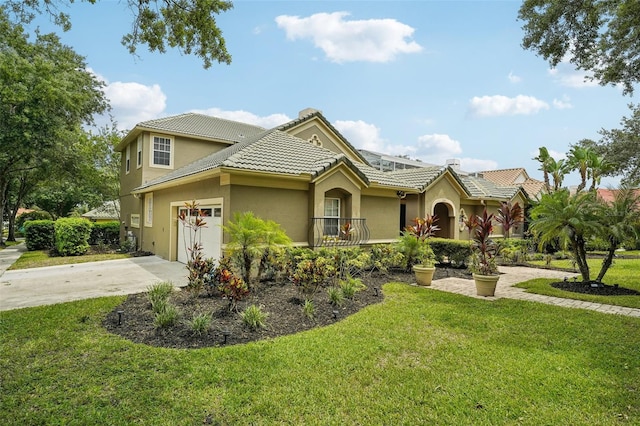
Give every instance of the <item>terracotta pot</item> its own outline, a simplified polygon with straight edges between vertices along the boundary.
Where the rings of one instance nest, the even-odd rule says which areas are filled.
[[[483,275],[474,273],[473,276],[475,282],[477,294],[479,296],[489,296],[494,297],[495,293],[496,286],[500,276],[498,275]]]
[[[433,276],[435,272],[435,267],[431,267],[419,265],[414,265],[413,268],[416,278],[417,284],[423,286],[430,286],[432,281]]]

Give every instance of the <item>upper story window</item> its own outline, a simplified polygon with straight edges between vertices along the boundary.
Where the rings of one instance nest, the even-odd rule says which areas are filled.
[[[140,168],[142,165],[142,135],[139,135],[137,141],[137,157],[136,155],[137,161],[137,168]]]
[[[172,168],[173,148],[172,149],[173,142],[172,138],[167,137],[157,136],[153,136],[152,143],[153,147],[152,151],[151,166],[158,167]]]
[[[324,209],[324,235],[338,236],[339,232],[340,206],[340,199],[336,198],[325,198]]]
[[[130,172],[130,165],[131,159],[130,157],[131,145],[129,145],[126,147],[125,154],[125,170],[127,174]]]

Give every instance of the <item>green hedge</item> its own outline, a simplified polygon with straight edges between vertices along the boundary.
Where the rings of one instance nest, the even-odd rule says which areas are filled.
[[[442,263],[447,261],[456,266],[461,266],[466,265],[468,259],[471,255],[470,242],[465,240],[457,240],[441,238],[430,238],[429,241],[430,245],[433,250],[438,263]]]
[[[35,210],[33,211],[24,213],[17,217],[16,220],[15,226],[17,230],[21,231],[25,224],[30,221],[39,221],[41,220],[52,221],[53,219],[50,213],[40,210]]]
[[[25,223],[25,241],[27,250],[31,251],[38,250],[48,250],[54,248],[54,222],[51,220],[30,220]]]
[[[55,246],[57,253],[63,256],[76,255],[81,255],[87,252],[89,247],[88,241],[90,236],[92,224],[88,220],[79,218],[60,218],[54,223],[55,231]]]
[[[108,222],[97,222],[93,223],[89,240],[89,245],[97,245],[101,243],[112,246],[118,246],[120,237],[120,222],[116,221],[112,221]]]

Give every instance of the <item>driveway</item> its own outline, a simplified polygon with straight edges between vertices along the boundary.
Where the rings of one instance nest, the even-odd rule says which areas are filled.
[[[177,262],[170,262],[154,256],[66,265],[10,271],[5,270],[20,254],[24,247],[0,249],[0,311],[59,303],[97,297],[130,294],[144,291],[151,285],[161,281],[170,281],[177,286],[187,285],[187,271],[185,265]]]

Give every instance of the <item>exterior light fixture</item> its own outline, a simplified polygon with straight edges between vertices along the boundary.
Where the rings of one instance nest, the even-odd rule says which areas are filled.
[[[377,287],[373,287],[374,295],[377,296],[379,295],[379,291]]]
[[[333,310],[332,312],[334,320],[335,318],[336,320],[339,312],[338,310]]]
[[[118,310],[117,313],[118,318],[117,321],[117,325],[120,326],[122,325],[122,320],[124,312],[123,310]]]
[[[226,329],[222,331],[223,340],[223,344],[226,344],[227,342],[227,337],[231,335],[231,331]]]

